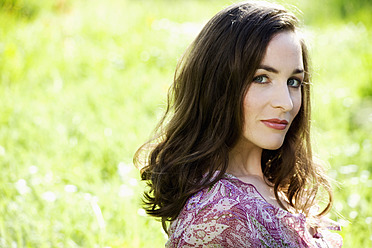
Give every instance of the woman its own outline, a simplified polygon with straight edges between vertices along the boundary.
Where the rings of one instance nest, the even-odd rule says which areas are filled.
[[[312,161],[310,138],[310,81],[308,53],[298,30],[297,18],[280,6],[262,2],[243,2],[231,6],[221,11],[208,22],[186,53],[178,67],[168,101],[168,108],[159,126],[157,136],[138,150],[134,161],[138,165],[141,151],[149,151],[148,159],[141,171],[142,180],[147,180],[150,190],[145,193],[145,207],[148,214],[161,218],[164,230],[170,235],[166,247],[337,247],[342,245],[341,237],[325,230],[325,226],[333,228],[322,216],[330,210],[332,202],[331,189],[321,168]],[[328,205],[319,213],[314,213],[319,187],[323,187],[329,194]],[[169,229],[166,222],[171,222]]]

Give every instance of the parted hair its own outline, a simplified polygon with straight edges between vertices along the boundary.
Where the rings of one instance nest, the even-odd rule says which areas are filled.
[[[229,153],[236,143],[242,132],[243,124],[243,99],[263,58],[269,42],[278,33],[287,31],[298,32],[298,19],[280,5],[263,2],[246,1],[232,5],[216,14],[204,27],[185,53],[177,66],[173,84],[169,91],[166,112],[157,127],[153,138],[138,149],[134,157],[134,164],[141,169],[141,178],[147,182],[149,188],[144,194],[144,207],[149,215],[160,218],[164,228],[167,233],[167,222],[176,219],[189,197],[204,188],[209,187],[221,179],[226,172],[229,160]],[[305,44],[301,38],[303,62],[305,74],[304,83],[301,87],[302,95],[302,104],[286,135],[283,145],[278,150],[263,150],[261,164],[264,175],[273,186],[275,195],[280,205],[286,209],[279,199],[279,193],[284,194],[293,210],[307,214],[309,209],[315,202],[319,187],[324,187],[329,195],[328,204],[319,215],[325,214],[331,208],[332,196],[330,186],[321,167],[313,162],[310,138],[310,73],[308,53]]]

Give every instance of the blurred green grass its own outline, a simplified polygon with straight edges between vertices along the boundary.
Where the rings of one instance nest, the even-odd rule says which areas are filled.
[[[140,196],[145,184],[139,181],[139,174],[132,164],[133,153],[149,136],[165,105],[167,89],[171,83],[177,60],[205,22],[218,11],[233,2],[224,0],[213,1],[203,0],[178,1],[156,0],[151,1],[45,0],[0,0],[0,179],[0,247],[163,247],[165,240],[160,223],[146,217],[140,207]],[[330,0],[326,7],[321,0],[294,1],[288,1],[294,4],[304,13],[300,15],[305,23],[305,30],[310,44],[314,70],[313,87],[313,132],[315,148],[320,158],[329,164],[329,176],[340,183],[335,185],[335,206],[331,216],[344,224],[342,233],[346,247],[370,247],[372,243],[372,178],[372,138],[372,48],[369,44],[372,37],[371,4],[367,1]]]

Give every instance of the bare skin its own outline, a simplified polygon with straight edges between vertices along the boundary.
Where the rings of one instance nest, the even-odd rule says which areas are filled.
[[[245,96],[243,104],[244,112],[244,122],[242,134],[236,145],[231,151],[229,155],[229,164],[227,172],[235,176],[244,182],[253,184],[264,198],[273,205],[280,206],[276,199],[272,188],[266,183],[261,167],[261,158],[263,149],[278,149],[283,143],[287,132],[291,123],[297,114],[301,106],[301,92],[300,88],[304,76],[303,69],[303,62],[300,42],[295,33],[291,32],[282,32],[273,37],[269,43],[264,57],[252,83]],[[282,128],[273,128],[264,123],[267,120],[276,119],[288,122]]]
[[[291,123],[297,114],[301,106],[301,92],[300,88],[304,76],[301,46],[296,34],[292,32],[284,32],[276,35],[269,43],[264,57],[252,83],[246,94],[243,105],[244,107],[244,124],[242,134],[236,145],[229,154],[229,164],[227,172],[233,175],[243,182],[248,183],[253,185],[267,202],[274,206],[281,208],[275,196],[273,187],[264,176],[261,167],[261,158],[263,149],[269,149],[274,150],[281,147]],[[286,198],[283,194],[279,194],[280,201],[288,210],[292,210]],[[265,124],[266,120],[272,119],[283,121],[285,120],[286,124],[272,125]],[[309,233],[314,234],[314,228],[309,228]]]

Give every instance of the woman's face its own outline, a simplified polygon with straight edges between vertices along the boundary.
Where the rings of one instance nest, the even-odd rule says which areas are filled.
[[[301,44],[298,38],[294,32],[286,31],[275,35],[269,43],[265,53],[265,55],[243,100],[244,122],[242,136],[239,142],[243,142],[252,145],[265,149],[275,150],[282,146],[285,136],[293,120],[297,114],[301,106],[301,85],[304,78],[304,71]]]

